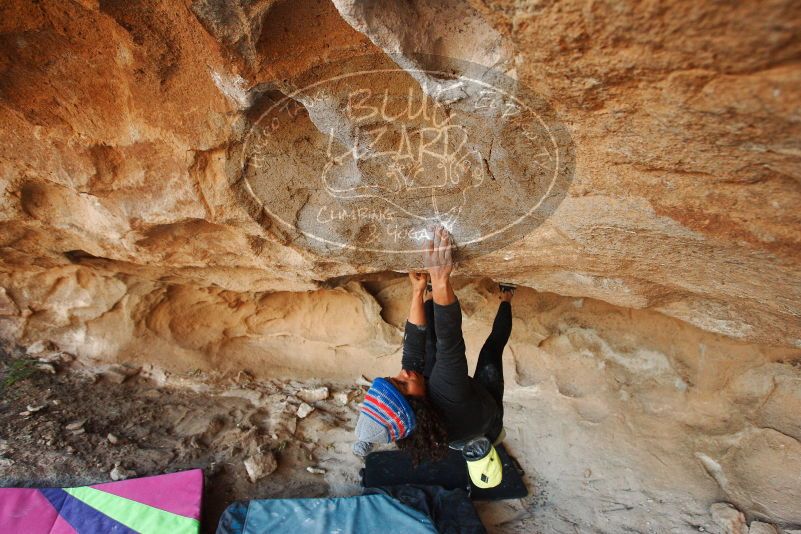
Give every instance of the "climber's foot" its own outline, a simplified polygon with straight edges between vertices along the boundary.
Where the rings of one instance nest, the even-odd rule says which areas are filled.
[[[431,282],[429,281],[426,286],[426,289],[423,296],[423,301],[426,302],[433,299],[433,291]]]
[[[516,285],[507,283],[499,283],[500,294],[499,297],[501,301],[506,302],[511,302],[516,290]]]

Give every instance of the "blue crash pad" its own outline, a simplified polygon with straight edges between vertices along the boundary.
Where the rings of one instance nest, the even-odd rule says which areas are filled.
[[[220,520],[216,534],[261,534],[265,532],[278,532],[313,534],[355,534],[359,533],[404,534],[436,534],[437,530],[429,517],[389,496],[381,494],[373,494],[343,498],[295,499],[275,499],[238,502],[228,506]]]

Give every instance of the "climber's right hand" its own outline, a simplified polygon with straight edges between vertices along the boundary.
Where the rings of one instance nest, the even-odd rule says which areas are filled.
[[[424,252],[424,264],[431,277],[432,285],[436,285],[448,280],[453,268],[453,253],[454,245],[452,237],[449,231],[442,226],[436,226],[433,231],[433,239],[430,239]]]

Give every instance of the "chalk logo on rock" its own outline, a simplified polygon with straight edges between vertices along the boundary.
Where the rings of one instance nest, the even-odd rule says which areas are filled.
[[[360,57],[322,65],[266,91],[252,111],[254,120],[241,148],[241,164],[233,173],[235,186],[256,220],[285,242],[305,247],[324,258],[381,268],[418,267],[421,249],[434,224],[443,224],[452,232],[459,247],[459,259],[467,259],[505,247],[529,233],[554,212],[565,195],[573,175],[574,157],[571,138],[546,102],[507,76],[472,63],[433,56],[394,58],[385,55]]]

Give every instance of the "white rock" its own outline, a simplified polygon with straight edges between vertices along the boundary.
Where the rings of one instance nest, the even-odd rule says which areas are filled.
[[[58,351],[46,351],[36,355],[36,357],[40,362],[45,363],[49,363],[53,364],[58,363],[63,363],[65,364],[74,361],[75,357],[71,354]]]
[[[109,366],[101,372],[101,376],[105,379],[116,384],[121,384],[130,377],[134,376],[140,373],[141,369],[140,367],[136,367],[125,365],[114,364]]]
[[[343,391],[335,393],[333,397],[335,402],[343,406],[347,405],[349,401],[349,393],[346,391]]]
[[[82,420],[80,421],[76,421],[66,425],[64,429],[71,431],[75,431],[82,428],[85,423],[86,422]]]
[[[107,440],[112,444],[116,444],[119,442],[119,438],[113,434],[111,433],[110,432],[107,436]]]
[[[47,351],[48,341],[40,340],[30,345],[26,348],[26,352],[28,355],[32,355],[44,352],[46,349]]]
[[[46,405],[41,405],[36,406],[28,405],[26,407],[26,411],[30,413],[35,413],[45,408]]]
[[[326,474],[326,470],[322,468],[310,466],[309,465],[306,469],[309,473],[322,475]]]
[[[125,479],[136,475],[136,473],[132,471],[127,470],[119,465],[120,464],[115,464],[114,468],[110,471],[110,477],[113,481],[117,481]]]
[[[313,407],[308,404],[304,402],[298,408],[297,412],[297,416],[302,419],[306,417],[313,411],[314,411],[314,407]]]
[[[727,503],[715,503],[710,506],[710,511],[712,518],[716,524],[722,528],[722,532],[726,534],[748,534],[748,528],[743,514],[731,505]]]
[[[270,450],[268,452],[253,456],[248,457],[244,462],[244,466],[251,482],[255,483],[262,478],[274,472],[277,468],[277,461],[274,455]]]
[[[38,370],[43,371],[50,374],[56,374],[56,370],[54,366],[52,364],[48,363],[43,363],[39,362],[35,366]]]
[[[749,534],[777,534],[777,529],[773,525],[766,523],[758,521],[752,521],[749,527]]]
[[[300,398],[304,401],[308,402],[312,402],[321,401],[327,399],[329,395],[329,389],[323,385],[322,387],[312,388],[308,388],[300,390],[297,395]]]

